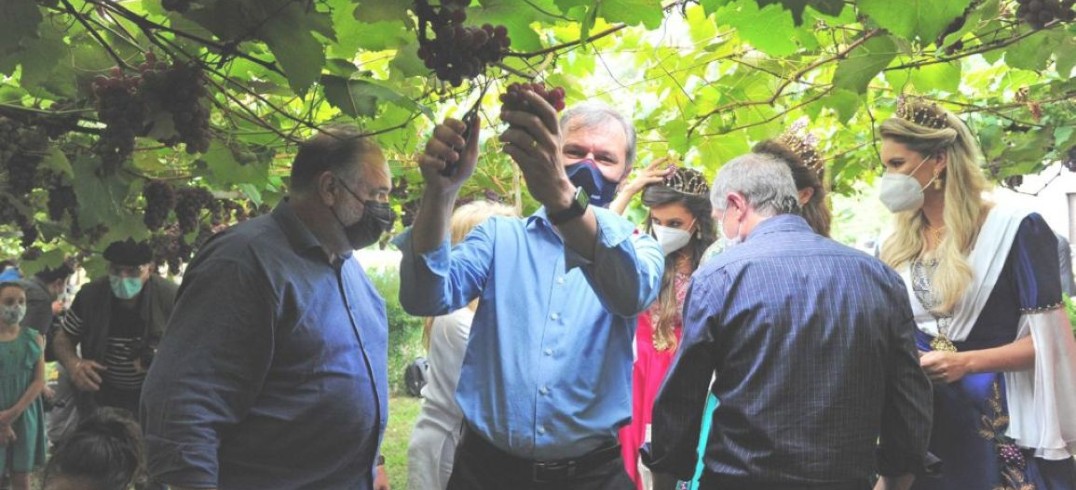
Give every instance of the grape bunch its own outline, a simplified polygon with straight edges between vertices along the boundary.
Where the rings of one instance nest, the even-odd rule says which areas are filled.
[[[76,194],[72,186],[64,182],[57,176],[53,176],[48,190],[47,203],[47,207],[49,218],[53,221],[59,221],[63,219],[63,214],[68,213],[74,221],[77,217],[78,203]]]
[[[0,167],[6,171],[7,190],[11,195],[24,196],[37,186],[38,168],[48,148],[48,142],[46,136],[40,131],[33,127],[24,125],[15,120],[0,116]]]
[[[154,262],[160,265],[168,265],[170,275],[176,275],[180,273],[181,265],[189,260],[194,250],[192,246],[187,243],[183,235],[176,226],[167,227],[162,233],[154,234],[149,240],[149,245],[152,251]]]
[[[177,202],[176,193],[172,186],[167,182],[156,180],[150,180],[145,183],[143,189],[143,196],[146,202],[144,212],[144,223],[150,231],[154,231],[159,230],[164,224],[171,210],[175,207]]]
[[[1076,146],[1072,146],[1067,150],[1065,159],[1063,160],[1063,164],[1065,168],[1072,172],[1076,172]]]
[[[1013,444],[1006,444],[998,446],[999,457],[1009,466],[1021,469],[1026,468],[1026,460],[1020,448]]]
[[[145,62],[139,65],[142,82],[140,89],[140,95],[147,107],[157,107],[168,112],[172,115],[174,126],[179,135],[178,140],[161,141],[171,146],[178,142],[185,143],[187,153],[191,154],[207,152],[212,137],[209,125],[210,112],[205,103],[209,93],[205,85],[206,81],[201,66],[195,63],[176,62],[170,65],[157,59],[153,52],[146,52]]]
[[[466,9],[471,0],[443,0],[438,8],[431,7],[426,0],[415,0],[415,12],[419,20],[419,42],[418,57],[424,61],[426,67],[434,71],[438,78],[455,86],[461,86],[463,79],[472,79],[485,72],[487,66],[502,60],[511,43],[506,27],[502,25],[496,26],[485,24],[480,27],[465,26]],[[433,38],[428,37],[428,29],[432,30]]]
[[[979,6],[980,2],[976,0],[970,3],[965,9],[961,15],[953,20],[938,37],[935,42],[936,46],[941,47],[944,45],[946,37],[961,30],[964,26],[967,18],[970,13]],[[946,54],[952,55],[964,48],[962,40],[958,39],[945,49]]]
[[[1047,24],[1057,19],[1066,22],[1070,22],[1076,19],[1076,10],[1073,9],[1076,0],[1017,0],[1018,6],[1016,12],[1016,16],[1028,24],[1034,29],[1041,29]]]
[[[102,160],[102,174],[111,176],[127,160],[133,151],[135,143],[135,137],[143,132],[144,122],[147,112],[145,105],[138,95],[138,90],[142,80],[139,76],[127,77],[119,67],[114,67],[108,76],[97,76],[92,84],[99,120],[107,126],[102,130],[94,151]]]
[[[198,228],[201,217],[201,212],[205,209],[212,210],[215,206],[215,199],[211,192],[201,187],[187,187],[176,191],[175,211],[180,231],[184,234],[190,233]]]
[[[535,92],[544,99],[559,112],[564,109],[565,105],[564,99],[565,95],[564,89],[560,87],[549,89],[543,84],[539,83],[512,83],[508,87],[506,92],[500,96],[503,110],[520,111],[525,111],[529,110],[530,104],[524,97],[524,92]]]
[[[1007,177],[1003,180],[1003,184],[1007,187],[1012,188],[1017,188],[1023,184],[1023,175],[1014,175]]]

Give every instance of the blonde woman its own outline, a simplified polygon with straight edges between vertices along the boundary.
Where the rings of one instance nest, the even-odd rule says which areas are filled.
[[[428,381],[422,391],[424,401],[411,438],[408,450],[408,488],[412,490],[442,490],[446,488],[452,470],[454,454],[461,434],[463,415],[455,400],[455,393],[469,336],[471,324],[477,304],[476,300],[469,305],[446,315],[427,320],[423,338],[428,351],[429,370],[427,374]],[[450,228],[452,245],[458,244],[476,226],[493,216],[517,216],[514,208],[484,201],[474,201],[458,208],[452,215]]]
[[[881,200],[896,215],[895,233],[882,245],[881,258],[904,276],[917,323],[921,365],[935,383],[934,422],[930,450],[944,462],[940,478],[917,478],[912,489],[974,490],[1013,489],[1055,490],[1076,488],[1076,471],[1072,457],[1076,449],[1076,347],[1061,301],[1056,238],[1039,215],[1005,208],[986,202],[981,195],[989,187],[979,167],[981,155],[975,139],[961,120],[936,105],[912,100],[903,101],[895,116],[881,124],[881,156],[886,172],[881,182]]]

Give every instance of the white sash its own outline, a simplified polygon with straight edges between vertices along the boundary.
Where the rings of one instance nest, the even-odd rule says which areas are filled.
[[[963,341],[967,338],[992,292],[1005,263],[1020,225],[1029,212],[1025,211],[1005,209],[995,205],[989,212],[968,259],[973,272],[972,282],[954,309],[954,314],[946,333],[949,339],[955,342]],[[938,336],[937,323],[932,314],[921,305],[913,292],[909,265],[905,264],[900,271],[906,285],[915,320],[920,330],[932,336]]]

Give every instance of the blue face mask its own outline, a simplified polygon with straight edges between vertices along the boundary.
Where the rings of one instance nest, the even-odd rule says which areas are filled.
[[[136,297],[140,292],[143,286],[142,278],[136,277],[131,278],[111,275],[109,277],[111,289],[113,293],[117,298],[126,300]]]
[[[617,188],[617,183],[606,179],[598,168],[594,161],[586,159],[566,167],[565,170],[572,184],[583,189],[589,196],[589,204],[601,207],[607,207],[612,201],[615,196]]]

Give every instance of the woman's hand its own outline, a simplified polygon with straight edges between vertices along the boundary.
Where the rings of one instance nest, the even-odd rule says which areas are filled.
[[[0,446],[6,446],[16,441],[17,437],[12,427],[8,425],[0,425]]]
[[[920,363],[925,373],[929,376],[932,381],[937,382],[952,383],[958,381],[971,372],[966,354],[961,352],[928,351],[920,354]]]
[[[675,169],[675,160],[668,157],[664,157],[655,160],[642,170],[618,192],[615,200],[610,204],[609,209],[614,212],[622,215],[633,197],[644,189],[646,186],[659,183],[663,181],[665,177],[672,173]]]

